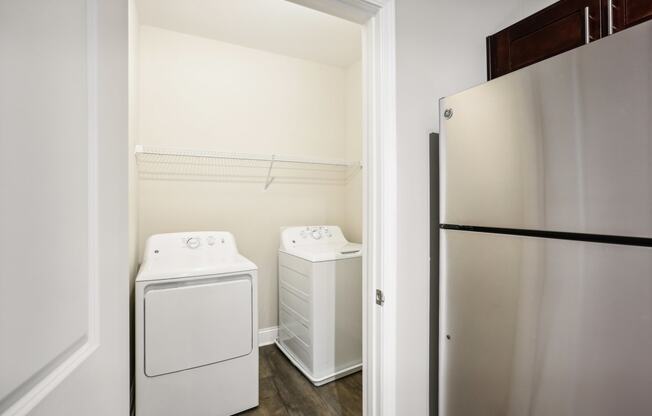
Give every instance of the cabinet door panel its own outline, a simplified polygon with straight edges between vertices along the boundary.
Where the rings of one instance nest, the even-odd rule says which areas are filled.
[[[613,13],[613,32],[619,31],[648,20],[652,19],[652,0],[614,0],[611,2]]]
[[[488,79],[492,79],[582,45],[586,42],[587,35],[590,42],[602,36],[602,29],[600,0],[562,0],[487,38],[488,70]],[[588,21],[584,14],[588,7]]]
[[[539,30],[529,34],[512,42],[510,47],[511,69],[512,71],[539,61],[553,54],[557,54],[571,49],[584,42],[584,29],[583,31],[584,18],[583,14],[578,12],[565,17],[554,22]]]

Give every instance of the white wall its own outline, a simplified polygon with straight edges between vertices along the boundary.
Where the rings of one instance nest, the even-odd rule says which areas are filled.
[[[139,46],[139,143],[228,151],[344,159],[355,151],[347,152],[346,139],[355,136],[355,111],[351,108],[347,111],[347,83],[359,87],[345,69],[302,60],[148,26],[141,26]],[[235,235],[241,252],[259,266],[259,326],[263,328],[277,325],[277,252],[280,226],[322,224],[344,224],[346,236],[351,239],[362,234],[354,221],[347,223],[346,204],[347,197],[345,184],[299,183],[275,182],[264,192],[262,178],[246,182],[237,177],[226,180],[226,176],[200,175],[164,175],[141,175],[139,185],[139,229],[140,251],[146,238],[155,233],[196,230],[228,230]],[[222,174],[242,173],[242,169],[221,167]],[[257,174],[264,175],[266,170],[257,169]]]
[[[398,264],[399,271],[397,292],[398,300],[397,373],[397,414],[423,415],[428,413],[428,400],[429,264],[429,245],[430,229],[435,229],[436,223],[429,227],[429,180],[428,133],[438,131],[438,99],[486,81],[485,40],[487,36],[529,14],[552,3],[554,0],[499,0],[490,2],[482,0],[450,1],[438,0],[397,0],[396,7],[397,133],[398,137]]]
[[[138,92],[137,87],[138,65],[138,38],[139,28],[138,13],[135,0],[129,0],[128,5],[129,20],[128,47],[128,121],[129,125],[127,154],[128,162],[128,207],[129,229],[128,254],[129,272],[130,314],[130,338],[133,342],[134,332],[133,318],[134,314],[134,283],[139,264],[138,237],[138,179],[136,169],[136,162],[133,152],[134,147],[137,143],[138,121]],[[130,343],[130,367],[133,371],[134,352],[133,343]]]
[[[139,255],[138,254],[137,225],[138,203],[137,194],[138,184],[136,172],[136,161],[133,151],[134,147],[137,143],[138,121],[138,91],[137,87],[138,83],[138,35],[139,31],[138,18],[138,14],[135,0],[129,0],[128,6],[129,14],[129,25],[128,48],[129,48],[128,77],[129,88],[128,93],[128,117],[129,123],[127,156],[128,160],[129,180],[128,184],[129,194],[129,262],[130,274],[133,278],[137,272]],[[129,289],[133,289],[133,284]]]

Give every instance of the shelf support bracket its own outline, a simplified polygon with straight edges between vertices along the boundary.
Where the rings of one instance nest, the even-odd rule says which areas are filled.
[[[275,155],[272,155],[269,167],[267,173],[267,177],[265,183],[264,190],[267,190],[269,186],[270,186],[274,179],[274,178],[271,174],[275,159]]]

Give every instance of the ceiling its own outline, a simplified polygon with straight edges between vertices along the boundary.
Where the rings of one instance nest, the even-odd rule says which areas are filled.
[[[259,49],[334,66],[346,67],[360,59],[361,53],[361,26],[357,24],[283,0],[137,0],[138,20],[141,25],[148,25],[218,40],[251,48]]]

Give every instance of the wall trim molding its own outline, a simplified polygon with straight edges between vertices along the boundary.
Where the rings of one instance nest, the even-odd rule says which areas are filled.
[[[278,335],[278,326],[271,326],[273,327],[260,328],[258,332],[258,346],[260,347],[270,345],[274,343]]]
[[[396,300],[397,264],[397,160],[395,41],[395,0],[385,0],[377,3],[377,11],[365,24],[363,33],[364,115],[364,135],[363,162],[366,168],[364,172],[363,223],[363,239],[364,245],[363,278],[363,414],[376,416],[396,414],[396,325],[397,321]],[[386,299],[383,306],[375,305],[376,289],[382,290]]]
[[[304,6],[313,9],[351,21],[363,25],[370,20],[382,6],[381,0],[293,0],[288,0]]]

